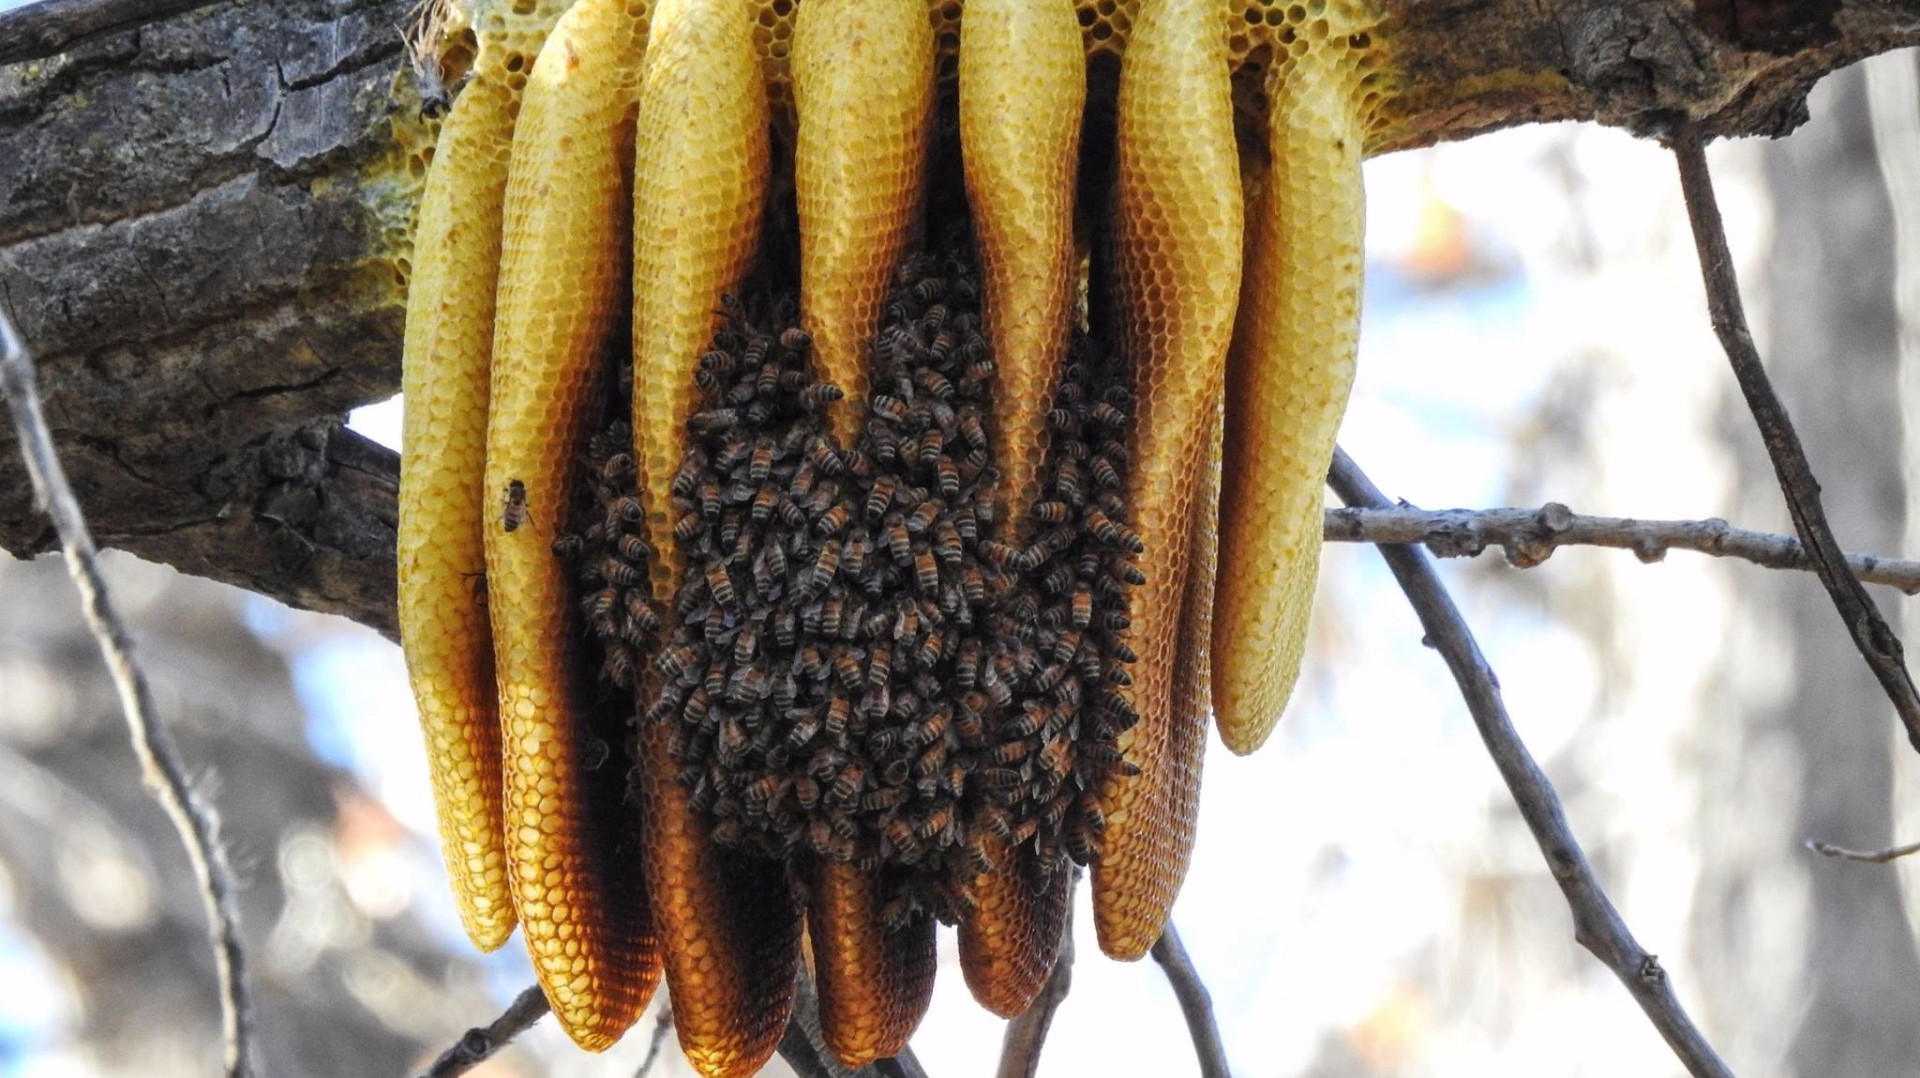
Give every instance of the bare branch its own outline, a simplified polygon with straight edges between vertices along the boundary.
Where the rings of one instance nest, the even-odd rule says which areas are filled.
[[[1796,530],[1852,639],[1900,715],[1911,744],[1920,752],[1920,694],[1905,666],[1901,643],[1850,570],[1829,525],[1820,498],[1820,488],[1784,406],[1770,382],[1745,318],[1739,288],[1699,132],[1683,121],[1671,139],[1702,270],[1711,320],[1766,446]]]
[[[1806,848],[1821,855],[1834,859],[1868,863],[1887,863],[1920,852],[1920,842],[1906,844],[1882,849],[1865,851],[1846,848],[1815,840],[1808,840],[1805,844]]]
[[[525,988],[491,1024],[468,1030],[423,1073],[419,1078],[451,1078],[468,1073],[491,1057],[549,1013],[549,1004],[542,990],[536,985]]]
[[[656,1016],[656,1020],[650,1039],[648,1053],[635,1073],[635,1078],[648,1078],[661,1055],[669,1034],[673,1031],[674,1020],[670,1000],[663,1000]]]
[[[1573,916],[1576,940],[1611,970],[1624,985],[1690,1073],[1698,1078],[1731,1078],[1732,1074],[1685,1012],[1657,958],[1638,944],[1601,886],[1571,829],[1556,791],[1519,736],[1501,698],[1498,681],[1428,559],[1416,547],[1390,544],[1377,547],[1419,616],[1428,644],[1438,650],[1450,669],[1490,755],[1564,895]],[[1341,500],[1352,506],[1382,509],[1391,505],[1344,452],[1336,449],[1328,480]]]
[[[1062,927],[1062,939],[1053,968],[1045,985],[1026,1011],[1010,1020],[1004,1033],[1002,1051],[996,1074],[998,1078],[1033,1078],[1037,1073],[1041,1054],[1054,1017],[1071,990],[1074,957],[1072,901],[1070,895]],[[1076,889],[1081,875],[1076,866],[1069,886]]]
[[[132,641],[107,588],[86,520],[65,475],[42,410],[33,361],[4,308],[0,310],[0,395],[4,395],[32,483],[37,507],[52,518],[70,574],[81,597],[86,620],[116,686],[143,779],[176,826],[198,883],[209,924],[221,1010],[225,1072],[234,1078],[251,1074],[252,1009],[247,986],[246,963],[235,904],[236,885],[220,839],[214,810],[192,789],[183,759],[156,710],[147,678],[134,654]]]
[[[34,60],[53,56],[100,37],[132,29],[169,17],[212,5],[220,0],[39,0],[11,10],[0,10],[0,65]]]
[[[1669,549],[1689,550],[1718,557],[1730,557],[1772,569],[1812,571],[1814,566],[1797,537],[1734,527],[1722,519],[1690,520],[1648,520],[1575,514],[1561,503],[1549,503],[1538,509],[1515,508],[1428,510],[1407,506],[1378,509],[1339,508],[1326,510],[1323,535],[1326,541],[1423,544],[1435,557],[1473,557],[1494,546],[1501,547],[1509,563],[1521,568],[1536,567],[1561,546],[1594,546],[1630,550],[1645,563],[1661,561]],[[1846,554],[1846,564],[1861,581],[1893,587],[1909,595],[1920,593],[1920,562],[1864,554]]]
[[[1209,992],[1186,952],[1173,923],[1169,920],[1161,936],[1151,950],[1152,956],[1161,967],[1173,989],[1187,1023],[1199,1062],[1202,1078],[1231,1078],[1220,1033],[1214,1015]]]

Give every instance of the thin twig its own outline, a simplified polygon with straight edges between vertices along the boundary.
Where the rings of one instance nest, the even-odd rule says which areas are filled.
[[[647,1054],[635,1074],[635,1078],[648,1078],[663,1051],[667,1037],[672,1032],[674,1019],[670,1000],[663,1000],[656,1016],[656,1020],[651,1036]]]
[[[1231,1078],[1223,1043],[1215,1018],[1209,992],[1184,948],[1173,922],[1169,920],[1150,953],[1160,966],[1175,994],[1189,1029],[1203,1078]]]
[[[0,66],[56,56],[94,39],[126,31],[166,18],[209,6],[221,0],[41,0],[8,10],[0,10]]]
[[[1920,752],[1920,694],[1904,664],[1902,644],[1849,570],[1822,508],[1819,486],[1785,408],[1769,380],[1747,324],[1736,277],[1701,140],[1691,123],[1681,122],[1671,140],[1703,275],[1711,320],[1765,444],[1797,533],[1814,559],[1814,567],[1856,645],[1896,709],[1914,748]]]
[[[36,505],[50,516],[60,538],[67,567],[81,597],[84,615],[115,684],[144,781],[173,822],[188,856],[208,918],[221,1009],[225,1072],[235,1078],[251,1073],[252,1011],[235,901],[237,890],[219,835],[215,813],[193,790],[177,746],[157,713],[145,673],[136,660],[131,638],[111,598],[84,515],[66,478],[41,407],[34,364],[6,311],[0,309],[0,395],[4,395],[34,489]]]
[[[1796,536],[1737,528],[1718,518],[1702,520],[1649,520],[1575,514],[1561,503],[1549,503],[1538,509],[1514,508],[1426,510],[1405,506],[1377,509],[1336,508],[1326,510],[1322,534],[1327,541],[1423,544],[1435,557],[1473,557],[1492,547],[1501,547],[1509,563],[1525,569],[1541,564],[1557,547],[1592,546],[1630,550],[1644,562],[1659,562],[1671,548],[1743,560],[1765,568],[1810,571],[1815,567]],[[1894,559],[1870,554],[1846,554],[1847,565],[1862,582],[1890,586],[1910,595],[1920,593],[1920,561]]]
[[[493,1022],[486,1026],[469,1029],[422,1074],[419,1078],[453,1078],[467,1073],[491,1057],[549,1013],[549,1004],[542,990],[536,985],[524,989]]]
[[[1061,942],[1054,966],[1045,985],[1026,1011],[1010,1020],[1006,1028],[996,1078],[1033,1078],[1037,1073],[1040,1057],[1054,1017],[1071,990],[1074,957],[1072,899],[1070,892],[1066,915],[1063,919]],[[1079,873],[1076,867],[1070,888],[1078,884]]]
[[[1618,977],[1687,1069],[1695,1078],[1731,1078],[1731,1071],[1710,1046],[1681,1005],[1656,957],[1639,946],[1603,889],[1569,826],[1558,794],[1520,738],[1503,704],[1497,679],[1428,559],[1417,547],[1391,544],[1377,547],[1420,618],[1428,644],[1440,652],[1455,679],[1488,752],[1541,851],[1572,912],[1576,940]],[[1336,449],[1328,482],[1347,505],[1381,508],[1391,505],[1344,452]]]
[[[1877,850],[1855,850],[1815,840],[1808,840],[1805,844],[1806,848],[1829,858],[1868,863],[1887,863],[1920,852],[1920,842],[1911,843]]]

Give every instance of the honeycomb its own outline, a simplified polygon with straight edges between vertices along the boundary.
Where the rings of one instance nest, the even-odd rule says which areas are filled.
[[[441,343],[468,364],[418,393],[418,423],[445,441],[409,482],[429,503],[402,528],[403,609],[454,873],[476,941],[505,935],[506,882],[544,987],[567,1032],[589,1049],[609,1045],[644,1006],[665,962],[688,1055],[705,1074],[750,1074],[772,1051],[789,1008],[802,914],[809,918],[828,1043],[855,1064],[897,1051],[927,1006],[936,919],[957,923],[968,985],[996,1013],[1022,1011],[1051,970],[1074,862],[1092,863],[1097,930],[1109,955],[1137,958],[1157,939],[1187,866],[1210,701],[1233,748],[1264,739],[1294,679],[1315,566],[1319,477],[1346,392],[1358,298],[1358,163],[1383,86],[1378,16],[1360,1],[972,0],[979,50],[960,56],[962,0],[807,0],[750,0],[748,26],[713,19],[737,0],[579,0],[541,47],[545,0],[508,0],[456,10],[442,38],[441,66],[467,82],[425,175],[446,188],[424,211],[408,378]],[[484,534],[485,593],[476,589],[474,544],[437,533]],[[632,283],[632,356],[617,311]],[[483,464],[470,449],[490,391]],[[485,711],[489,672],[497,683],[498,724]]]
[[[563,5],[554,0],[523,15],[498,17],[477,57],[464,58],[473,74],[434,142],[418,140],[415,125],[394,121],[409,161],[425,183],[415,231],[420,258],[395,263],[403,285],[412,276],[403,370],[405,444],[398,534],[399,606],[407,632],[405,650],[430,760],[442,846],[468,934],[483,951],[500,947],[515,926],[502,839],[500,744],[492,645],[487,613],[482,522],[490,505],[475,478],[483,472],[487,411],[471,403],[487,399],[502,216],[511,139],[525,77],[512,70],[537,50]],[[447,155],[446,166],[427,172],[436,147]]]
[[[690,0],[663,11],[660,18],[674,21],[650,54],[639,96],[633,196],[633,418],[648,538],[655,553],[650,570],[654,594],[669,595],[685,564],[678,545],[672,541],[671,482],[687,450],[686,424],[697,404],[698,388],[688,373],[695,358],[706,349],[721,319],[714,298],[736,293],[759,252],[760,225],[769,182],[768,112],[758,64],[743,23],[736,18],[739,0]]]
[[[1167,913],[1156,882],[1176,871],[1161,848],[1174,826],[1163,787],[1191,762],[1170,759],[1169,743],[1191,719],[1171,713],[1179,627],[1187,578],[1195,499],[1204,464],[1208,421],[1219,397],[1237,307],[1243,212],[1232,104],[1215,65],[1225,45],[1201,39],[1212,0],[1171,0],[1151,7],[1134,29],[1117,101],[1118,150],[1115,180],[1115,288],[1122,320],[1121,350],[1133,359],[1137,420],[1133,432],[1127,502],[1145,551],[1138,563],[1146,581],[1130,593],[1131,645],[1138,656],[1130,695],[1141,721],[1120,739],[1121,752],[1142,774],[1110,783],[1102,798],[1107,842],[1095,867],[1095,918],[1103,949],[1115,957],[1138,958],[1153,944]]]
[[[640,889],[619,882],[631,859],[610,857],[608,838],[632,830],[616,799],[609,815],[576,794],[592,785],[583,765],[590,734],[578,717],[593,714],[588,701],[573,699],[571,594],[551,546],[568,516],[574,453],[598,385],[599,360],[624,284],[634,70],[642,53],[645,27],[617,0],[581,0],[562,17],[533,68],[515,132],[505,212],[483,493],[504,501],[503,516],[484,521],[492,631],[502,727],[505,829],[510,885],[538,978],[563,1026],[584,1048],[605,1048],[637,1018],[660,976],[659,944],[645,910],[635,908]],[[545,197],[549,174],[569,177],[564,197]]]
[[[1229,366],[1226,492],[1222,500],[1223,562],[1231,568],[1220,582],[1213,655],[1216,716],[1224,743],[1235,752],[1248,753],[1263,743],[1283,711],[1300,666],[1319,563],[1323,477],[1354,375],[1361,298],[1364,201],[1360,177],[1361,137],[1353,108],[1356,73],[1346,42],[1321,39],[1279,75],[1268,132],[1270,166],[1250,239],[1251,253],[1242,287],[1242,316]]]

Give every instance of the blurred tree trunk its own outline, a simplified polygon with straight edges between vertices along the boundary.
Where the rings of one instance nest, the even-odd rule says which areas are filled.
[[[1836,74],[1813,98],[1817,121],[1798,137],[1764,147],[1764,172],[1774,205],[1771,268],[1755,293],[1768,367],[1808,448],[1836,534],[1848,549],[1898,550],[1903,546],[1910,493],[1903,482],[1900,371],[1893,289],[1895,248],[1891,209],[1876,159],[1862,71]],[[1754,795],[1792,803],[1787,841],[1812,838],[1863,849],[1892,845],[1893,721],[1885,697],[1856,654],[1825,595],[1811,577],[1768,575],[1740,588],[1746,618],[1775,623],[1783,634],[1791,686],[1776,701],[1748,714],[1755,746],[1785,741],[1798,767],[1751,772],[1796,780],[1794,789],[1756,790]],[[1784,1063],[1801,1078],[1873,1078],[1910,1072],[1920,1053],[1920,967],[1901,903],[1897,874],[1888,866],[1845,863],[1783,850],[1804,880],[1804,941],[1797,967],[1746,971],[1790,986],[1791,1032]],[[1784,520],[1778,487],[1744,411],[1728,420],[1743,481],[1745,519]],[[1734,869],[1707,888],[1699,919],[1716,921],[1715,902],[1738,903],[1749,880]],[[1756,751],[1730,762],[1731,768],[1756,767],[1766,754]],[[1744,670],[1765,679],[1756,666],[1774,659],[1749,655]],[[1898,625],[1900,611],[1882,591],[1883,611]]]
[[[242,623],[242,593],[125,557],[109,557],[110,578],[130,619],[162,713],[178,736],[200,786],[219,807],[222,831],[241,884],[238,900],[257,1010],[260,1074],[288,1078],[361,1078],[407,1074],[425,1053],[494,1008],[471,965],[428,932],[411,903],[357,900],[353,884],[377,869],[388,888],[437,877],[439,860],[343,772],[315,758],[286,660]],[[6,924],[35,942],[55,974],[36,990],[59,1001],[51,1028],[34,1031],[35,1047],[103,1078],[196,1078],[219,1070],[219,1016],[205,916],[175,830],[141,783],[117,699],[59,559],[21,563],[0,557],[0,859]],[[0,1054],[13,1024],[0,1015]]]

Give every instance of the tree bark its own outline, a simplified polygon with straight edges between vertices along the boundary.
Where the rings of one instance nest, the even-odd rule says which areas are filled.
[[[0,296],[41,362],[43,389],[68,466],[100,542],[393,633],[395,455],[340,427],[346,410],[396,393],[411,211],[432,133],[406,65],[401,33],[411,0],[241,2],[169,16],[126,31],[155,0],[54,0],[1,15],[0,97]],[[1805,92],[1820,75],[1867,55],[1920,42],[1920,0],[1382,0],[1393,74],[1372,153],[1408,148],[1524,122],[1587,118],[1654,135],[1683,113],[1720,135],[1781,134],[1805,119]],[[32,507],[10,435],[0,435],[0,547],[21,555],[48,549],[53,537]]]

